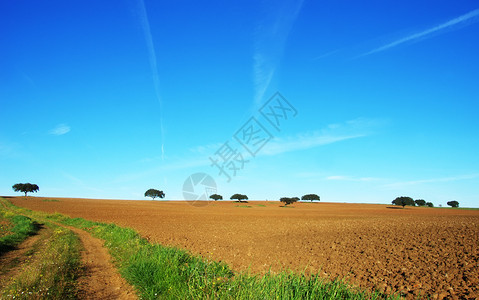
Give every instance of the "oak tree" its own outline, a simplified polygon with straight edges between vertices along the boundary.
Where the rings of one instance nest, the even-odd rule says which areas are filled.
[[[156,189],[149,189],[145,192],[144,196],[146,197],[150,197],[154,200],[156,197],[160,198],[164,198],[165,196],[164,192]]]
[[[12,187],[15,192],[21,192],[25,193],[25,197],[27,197],[27,193],[31,192],[30,193],[39,191],[39,189],[38,185],[29,183],[16,183],[18,184],[14,184]]]

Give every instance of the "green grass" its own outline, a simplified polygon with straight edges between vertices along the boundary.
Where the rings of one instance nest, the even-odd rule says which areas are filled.
[[[262,204],[259,204],[255,206],[262,207],[267,207],[267,206]]]
[[[178,248],[166,247],[156,244],[151,244],[132,229],[120,227],[114,224],[109,224],[94,222],[78,218],[70,218],[57,214],[50,215],[43,214],[45,218],[86,230],[94,236],[103,239],[123,277],[129,281],[136,289],[140,297],[144,299],[291,299],[399,299],[399,297],[387,297],[378,293],[370,293],[348,286],[345,282],[324,280],[319,276],[306,276],[302,274],[287,272],[283,272],[279,274],[253,275],[245,273],[237,273],[231,270],[228,265],[192,255],[186,251]]]
[[[81,245],[78,238],[73,232],[69,230],[48,222],[44,222],[38,217],[40,214],[35,212],[22,209],[7,204],[8,209],[1,206],[7,202],[0,197],[0,210],[3,216],[7,216],[12,219],[12,223],[16,225],[11,230],[17,232],[15,239],[8,239],[8,245],[18,244],[27,236],[35,232],[39,227],[37,222],[45,223],[44,233],[40,237],[23,255],[27,258],[23,263],[20,270],[7,284],[0,292],[0,299],[71,299],[75,298],[77,289],[76,280],[81,271],[80,256]],[[29,217],[23,216],[22,214],[28,215]],[[15,260],[17,265],[19,260]]]
[[[245,208],[252,208],[252,206],[246,205],[236,205],[236,207]]]
[[[80,250],[81,246],[77,236],[69,230],[62,229],[61,227],[51,225],[54,229],[43,244],[44,246],[39,248],[33,253],[29,253],[32,257],[28,264],[24,265],[21,271],[2,291],[1,299],[70,299],[74,299],[77,292],[77,287],[75,282],[81,270],[80,259]]]
[[[46,202],[60,202],[60,200],[56,199],[44,199],[41,201]]]
[[[0,254],[11,250],[29,236],[33,234],[38,230],[33,220],[27,217],[20,215],[16,215],[1,208],[0,209],[1,218],[7,221],[10,224],[2,230],[9,230],[4,232],[0,238]]]

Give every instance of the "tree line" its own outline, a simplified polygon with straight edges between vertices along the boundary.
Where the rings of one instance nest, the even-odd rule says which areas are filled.
[[[402,206],[403,208],[406,206],[421,206],[434,207],[434,204],[431,202],[427,202],[423,199],[418,199],[414,200],[413,198],[405,196],[401,196],[394,199],[392,202],[393,205]],[[306,194],[301,197],[301,199],[298,197],[281,197],[279,200],[287,206],[300,200],[305,201],[320,201],[320,197],[316,194]],[[17,183],[12,186],[12,189],[16,192],[20,192],[24,193],[26,198],[28,193],[33,193],[39,191],[39,187],[37,184],[25,183]],[[146,197],[150,197],[154,200],[156,198],[160,198],[160,199],[165,197],[165,193],[161,190],[151,188],[146,191],[144,195]],[[240,202],[248,200],[248,196],[243,194],[236,193],[231,196],[229,200],[236,200]],[[209,198],[216,201],[223,200],[223,196],[218,194],[212,194]],[[454,208],[459,207],[459,202],[454,200],[452,201],[448,201],[446,204]]]
[[[425,200],[421,199],[414,200],[413,198],[405,196],[395,198],[392,202],[392,204],[399,206],[405,207],[406,206],[421,206],[434,207],[434,204],[431,202],[426,202]],[[454,200],[452,201],[448,201],[447,204],[448,205],[454,208],[460,207],[459,206],[459,202]]]

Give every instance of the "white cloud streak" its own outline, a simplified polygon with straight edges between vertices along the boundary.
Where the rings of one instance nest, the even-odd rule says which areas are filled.
[[[58,136],[66,134],[71,131],[71,127],[65,124],[59,124],[54,128],[52,129],[48,132],[49,134]]]
[[[77,186],[81,187],[83,189],[95,192],[103,192],[103,190],[93,187],[89,186],[82,180],[66,172],[62,171],[61,172],[61,173],[64,177],[68,179],[72,182]]]
[[[384,185],[385,187],[396,188],[400,188],[402,187],[414,185],[428,183],[433,183],[450,182],[464,180],[469,180],[479,178],[479,174],[471,174],[467,175],[461,175],[448,177],[438,178],[426,179],[409,181],[399,182]]]
[[[356,118],[358,119],[351,120],[341,123],[330,124],[318,131],[298,134],[296,136],[284,138],[275,138],[267,144],[259,153],[259,155],[275,155],[287,152],[298,151],[343,141],[353,139],[369,136],[374,132],[377,127],[381,125],[382,121],[363,118]]]
[[[457,28],[461,25],[471,25],[479,20],[479,8],[465,14],[441,24],[431,28],[408,36],[387,44],[363,54],[360,56],[365,56],[387,50],[405,43],[414,41],[419,39],[423,39],[431,36],[435,33],[438,33],[445,30]]]
[[[361,177],[357,178],[349,176],[335,175],[334,176],[330,176],[326,177],[327,180],[344,181],[349,181],[364,182],[368,182],[382,180],[381,178],[369,177]]]
[[[147,47],[149,60],[150,64],[155,92],[155,94],[160,106],[159,118],[160,122],[161,138],[161,152],[162,160],[164,160],[164,139],[165,133],[163,119],[163,103],[160,92],[160,83],[156,53],[154,45],[149,21],[145,5],[143,0],[138,0],[138,6],[139,16],[145,39]]]
[[[282,139],[278,138],[274,139],[265,146],[265,148],[260,151],[259,155],[275,155],[288,152],[291,152],[313,148],[320,146],[334,143],[351,139],[359,138],[367,135],[362,134],[350,135],[336,135],[318,132],[315,133],[303,134],[290,138]]]
[[[275,7],[267,7],[263,22],[257,27],[256,31],[257,37],[255,45],[255,52],[253,56],[253,77],[255,92],[254,101],[255,107],[259,107],[266,91],[268,90],[276,71],[284,49],[287,38],[300,11],[304,0],[290,0],[281,2],[273,2]]]
[[[346,122],[330,124],[326,126],[322,129],[314,132],[301,133],[293,136],[282,138],[276,138],[268,142],[263,149],[259,151],[255,158],[263,156],[271,156],[291,152],[310,149],[347,140],[365,137],[373,134],[376,129],[384,123],[382,120],[369,119],[363,118],[358,118]],[[193,169],[201,167],[212,166],[209,157],[214,157],[214,154],[224,143],[213,143],[199,146],[188,149],[189,155],[181,155],[179,159],[171,158],[168,163],[151,169],[136,173],[123,175],[114,180],[115,183],[124,182],[149,176],[165,171],[172,171],[188,169]],[[151,162],[158,158],[145,158],[138,162],[144,163]],[[243,157],[251,160],[251,156],[244,149]],[[242,150],[239,145],[238,151]],[[215,168],[211,170],[217,171]]]

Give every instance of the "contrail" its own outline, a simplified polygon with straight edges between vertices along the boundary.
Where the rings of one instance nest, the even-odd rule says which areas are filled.
[[[255,52],[253,58],[253,79],[255,91],[254,102],[255,108],[259,107],[265,93],[270,85],[275,74],[283,52],[287,38],[302,7],[303,0],[292,0],[279,3],[273,2],[273,6],[269,6],[264,18],[263,23],[258,25],[256,32],[258,36],[255,43]]]
[[[139,8],[139,15],[148,50],[151,72],[152,72],[153,82],[155,90],[155,94],[159,103],[160,109],[159,117],[160,121],[161,139],[161,155],[163,161],[164,159],[164,140],[165,132],[164,134],[163,115],[163,104],[162,99],[160,93],[160,83],[158,71],[156,54],[153,42],[150,26],[146,9],[145,5],[143,0],[138,0]]]
[[[411,41],[419,39],[445,29],[451,28],[451,27],[465,23],[466,21],[470,21],[468,25],[475,23],[479,20],[478,15],[479,17],[479,9],[475,9],[475,10],[463,15],[436,26],[432,28],[426,30],[400,39],[385,45],[363,54],[360,57],[384,51],[402,44]]]

